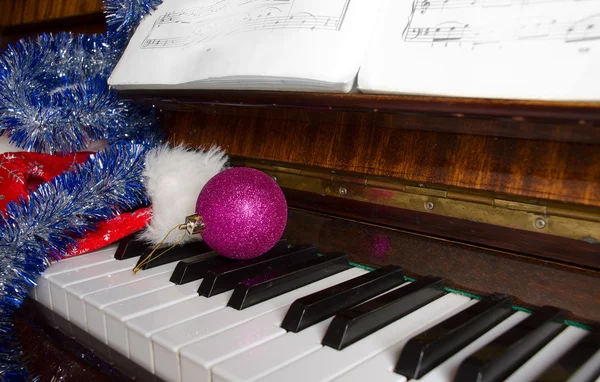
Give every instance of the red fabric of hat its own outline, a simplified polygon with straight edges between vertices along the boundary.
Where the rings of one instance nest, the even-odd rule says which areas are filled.
[[[74,165],[81,163],[88,159],[92,152],[81,152],[64,156],[27,152],[8,152],[0,154],[0,212],[5,213],[7,204],[21,196],[26,196],[40,185],[68,170]],[[88,232],[86,236],[78,240],[76,247],[71,250],[67,257],[90,252],[115,242],[140,230],[148,224],[152,215],[151,207],[146,207],[137,210],[123,213],[112,219],[98,223],[96,231]]]

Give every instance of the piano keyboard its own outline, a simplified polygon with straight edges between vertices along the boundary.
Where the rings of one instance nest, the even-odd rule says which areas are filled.
[[[600,381],[600,335],[563,323],[563,311],[549,307],[543,307],[531,313],[513,310],[510,296],[494,294],[480,300],[445,291],[443,280],[432,276],[408,283],[399,267],[389,266],[371,271],[352,266],[342,253],[319,254],[314,246],[289,247],[283,239],[272,251],[256,259],[236,262],[214,254],[201,244],[188,245],[185,250],[169,252],[136,274],[131,271],[145,253],[136,242],[126,242],[50,265],[30,294],[40,305],[51,324],[89,347],[128,374],[140,380],[240,382],[245,381],[465,381]]]

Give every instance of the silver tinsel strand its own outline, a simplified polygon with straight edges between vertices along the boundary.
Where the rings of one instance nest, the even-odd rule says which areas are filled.
[[[26,366],[22,361],[22,351],[12,329],[11,315],[22,303],[31,287],[50,261],[64,257],[77,239],[94,228],[96,223],[113,217],[122,211],[138,208],[148,204],[141,178],[144,158],[148,148],[163,139],[153,108],[119,99],[114,91],[108,87],[107,80],[123,51],[131,35],[143,17],[161,3],[157,0],[104,0],[108,30],[106,34],[89,36],[64,33],[53,35],[43,34],[35,39],[23,39],[0,54],[0,135],[8,134],[12,143],[29,151],[49,153],[69,153],[86,148],[90,142],[102,140],[112,145],[109,149],[90,157],[85,163],[41,186],[29,196],[10,203],[5,213],[0,212],[0,380],[36,380],[35,376],[28,375]]]
[[[163,136],[158,126],[158,120],[152,108],[117,98],[116,92],[108,86],[107,80],[120,55],[120,50],[111,45],[115,42],[103,35],[86,36],[61,33],[55,36],[44,34],[34,40],[24,39],[9,47],[0,58],[0,135],[8,133],[11,143],[29,151],[48,153],[68,153],[84,149],[93,141],[105,141],[109,143],[147,139],[161,140]]]
[[[149,204],[142,180],[145,155],[150,146],[146,144],[117,144],[97,154],[92,155],[86,162],[42,185],[27,197],[9,203],[5,216],[0,214],[0,358],[0,377],[6,380],[19,379],[27,372],[21,362],[21,353],[15,345],[12,330],[11,315],[20,306],[39,275],[46,269],[48,262],[65,256],[78,238],[94,228],[96,223],[114,217],[121,212],[139,208]]]
[[[107,24],[108,34],[116,41],[115,45],[120,49],[124,49],[127,42],[142,19],[147,14],[155,10],[163,2],[160,0],[105,0],[103,1]]]

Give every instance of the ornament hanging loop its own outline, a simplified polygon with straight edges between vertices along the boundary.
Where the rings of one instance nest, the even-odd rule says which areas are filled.
[[[165,236],[142,261],[133,268],[133,273],[135,274],[141,270],[145,265],[161,256],[181,243],[187,234],[192,235],[202,233],[204,229],[204,224],[202,221],[202,217],[197,214],[187,216],[184,224],[180,224],[172,228]],[[172,232],[177,229],[185,231],[179,240],[174,244],[153,258],[152,257],[153,255],[160,247]]]
[[[183,240],[185,236],[185,232],[177,242],[170,247],[165,250],[155,257],[153,259],[152,256],[157,250],[164,242],[171,233],[176,229],[185,230],[186,228],[185,224],[179,224],[171,229],[165,236],[153,249],[146,257],[133,268],[133,273],[136,274],[147,264],[153,260],[158,258],[175,247]]]
[[[185,228],[188,234],[190,235],[199,234],[203,232],[205,225],[204,225],[202,217],[198,214],[194,214],[186,217],[185,224]]]

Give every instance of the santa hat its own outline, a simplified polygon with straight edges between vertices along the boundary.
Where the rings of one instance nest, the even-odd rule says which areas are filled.
[[[212,147],[208,151],[191,149],[183,146],[171,147],[167,145],[160,145],[145,154],[142,181],[151,206],[143,206],[134,210],[121,212],[114,217],[97,221],[95,227],[83,233],[67,251],[60,254],[61,257],[69,257],[90,252],[118,241],[140,231],[139,238],[153,245],[162,242],[166,244],[181,243],[191,240],[200,240],[199,236],[186,236],[183,241],[166,236],[172,227],[184,222],[185,218],[194,211],[198,194],[209,179],[223,170],[227,161],[227,155],[217,147]],[[92,152],[82,152],[66,155],[55,155],[14,151],[0,153],[0,213],[6,215],[6,208],[9,203],[28,196],[43,184],[64,173],[68,172],[88,160]],[[9,145],[5,144],[4,149],[14,149]]]
[[[9,313],[18,307],[37,277],[43,272],[49,261],[90,252],[138,232],[151,244],[158,244],[172,226],[180,224],[194,211],[198,194],[208,180],[225,168],[227,157],[218,147],[207,150],[162,145],[151,147],[145,145],[115,144],[96,153],[82,152],[66,155],[58,155],[24,152],[6,152],[0,154],[0,233],[0,262],[11,265],[0,270],[0,278],[8,288],[0,292],[0,319],[6,327]],[[12,353],[4,356],[1,368],[8,370],[15,357]],[[198,238],[190,236],[186,240]]]
[[[140,19],[159,4],[160,0],[104,0],[108,30],[105,34],[89,36],[69,33],[43,34],[33,39],[21,40],[0,53],[0,135],[3,139],[0,152],[0,274],[0,366],[0,379],[31,379],[21,361],[19,347],[12,330],[11,315],[21,305],[29,290],[51,261],[91,251],[139,231],[152,221],[152,209],[143,176],[146,155],[160,144],[164,136],[152,107],[120,99],[107,83],[107,79]]]
[[[26,198],[43,184],[87,161],[93,152],[82,152],[63,156],[37,153],[23,152],[4,152],[0,154],[0,212],[7,218],[7,204]],[[98,220],[95,226],[75,239],[74,245],[70,246],[67,251],[59,254],[60,257],[69,257],[89,252],[103,247],[141,230],[150,220],[152,212],[151,207],[142,207],[132,211],[123,211],[116,216],[105,220]],[[53,208],[50,204],[47,208]]]

